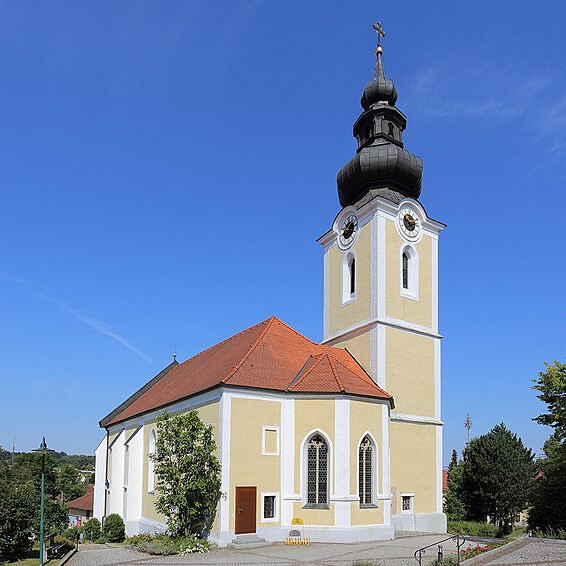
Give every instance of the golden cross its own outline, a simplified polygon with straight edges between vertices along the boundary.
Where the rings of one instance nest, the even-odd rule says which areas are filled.
[[[377,32],[378,40],[378,47],[381,47],[381,37],[385,37],[385,33],[382,28],[381,23],[381,21],[378,21],[377,24],[373,24],[373,29]]]

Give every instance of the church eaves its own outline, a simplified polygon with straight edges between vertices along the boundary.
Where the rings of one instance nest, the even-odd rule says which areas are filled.
[[[292,394],[347,394],[388,400],[393,406],[393,399],[390,394],[378,387],[347,350],[314,343],[275,317],[272,317],[231,337],[171,368],[158,379],[154,379],[101,421],[100,426],[106,427],[154,410],[163,409],[179,401],[211,389],[222,386],[285,392]]]

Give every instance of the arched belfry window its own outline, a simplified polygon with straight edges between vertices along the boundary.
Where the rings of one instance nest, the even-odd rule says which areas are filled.
[[[150,457],[155,453],[156,441],[156,431],[152,430],[149,437],[148,456],[148,492],[153,493],[155,490],[155,469],[153,459]]]
[[[354,257],[352,257],[349,263],[349,276],[350,274],[349,281],[349,290],[350,296],[353,296],[355,292],[356,288],[356,262]]]
[[[342,296],[343,303],[355,298],[356,294],[357,278],[357,265],[356,259],[353,253],[349,253],[344,259],[343,264]]]
[[[418,300],[419,277],[419,262],[418,255],[415,248],[410,245],[406,245],[401,249],[400,266],[400,291],[403,296],[414,300]]]
[[[358,464],[358,486],[359,490],[360,506],[372,505],[374,498],[375,460],[375,445],[367,434],[362,440],[359,447]]]
[[[306,445],[307,491],[307,505],[328,505],[328,490],[329,470],[328,445],[322,434],[315,434],[309,440]]]

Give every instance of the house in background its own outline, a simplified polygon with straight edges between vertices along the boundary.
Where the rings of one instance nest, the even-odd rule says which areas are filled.
[[[93,517],[94,501],[94,485],[89,483],[86,487],[86,494],[67,503],[69,517],[70,526],[79,527],[88,520]]]

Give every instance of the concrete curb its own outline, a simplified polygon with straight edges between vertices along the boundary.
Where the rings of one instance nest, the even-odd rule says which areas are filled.
[[[487,552],[483,553],[466,560],[460,562],[461,565],[466,566],[472,566],[477,565],[479,566],[486,561],[490,561],[505,555],[519,547],[519,548],[527,544],[531,539],[525,536],[514,539],[514,540],[503,545]]]
[[[77,551],[77,549],[75,548],[73,548],[62,558],[60,562],[60,566],[62,566],[68,562],[74,555]]]

